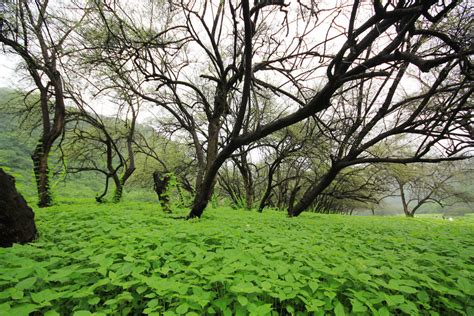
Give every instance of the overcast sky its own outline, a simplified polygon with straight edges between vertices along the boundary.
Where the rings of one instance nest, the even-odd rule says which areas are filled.
[[[5,55],[2,53],[0,53],[0,87],[8,87],[13,88],[18,87],[20,78],[17,74],[16,70],[18,63],[18,58],[10,55]]]

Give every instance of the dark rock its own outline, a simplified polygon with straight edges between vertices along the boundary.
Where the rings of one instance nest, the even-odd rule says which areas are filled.
[[[0,247],[10,247],[14,243],[25,243],[30,242],[37,237],[37,231],[34,220],[34,214],[32,210],[27,204],[22,195],[17,192],[15,185],[15,179],[6,173],[0,168]]]

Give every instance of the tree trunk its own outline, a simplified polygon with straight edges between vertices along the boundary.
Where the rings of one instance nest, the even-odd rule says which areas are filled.
[[[187,218],[200,218],[202,214],[208,203],[209,199],[205,194],[202,193],[197,195],[190,213]]]
[[[126,181],[128,180],[135,170],[135,168],[134,163],[128,166],[123,175],[119,180],[119,182],[115,181],[116,188],[113,199],[114,203],[119,203],[121,200],[123,196],[123,191]]]
[[[133,145],[133,138],[135,126],[135,122],[136,116],[134,116],[130,129],[130,133],[127,139],[127,151],[129,160],[128,164],[125,164],[126,168],[124,172],[119,181],[115,181],[116,185],[116,189],[113,200],[116,204],[121,201],[123,194],[123,189],[126,182],[131,176],[135,170],[135,156],[132,145]],[[117,187],[117,183],[119,184]]]
[[[267,201],[270,196],[272,188],[272,180],[270,177],[267,182],[267,186],[266,187],[265,192],[261,200],[258,208],[258,212],[262,213],[264,208],[267,204]]]
[[[315,200],[332,182],[336,177],[341,169],[338,165],[333,164],[333,165],[324,176],[320,181],[308,188],[301,199],[293,209],[288,214],[291,218],[299,215],[309,207]]]
[[[231,199],[233,204],[238,205],[239,205],[240,201],[239,202],[240,193],[234,189],[229,180],[228,182],[226,178],[224,175],[219,175],[217,179],[220,185],[227,193]],[[238,189],[238,184],[237,187]]]
[[[217,121],[212,121],[209,125],[209,134],[207,156],[206,170],[205,170],[202,183],[197,186],[196,194],[192,208],[188,218],[193,218],[197,217],[200,218],[212,195],[217,179],[217,173],[224,160],[217,162],[218,140],[218,135],[220,127],[220,123]]]
[[[216,180],[217,173],[219,169],[225,160],[226,155],[220,155],[216,160],[210,167],[206,172],[204,179],[199,191],[196,192],[196,196],[193,203],[193,206],[187,218],[200,218],[210,199],[211,198]]]
[[[242,163],[243,171],[245,171],[243,175],[244,177],[244,182],[246,186],[245,188],[246,196],[246,209],[250,211],[253,207],[254,201],[254,186],[253,181],[252,172],[247,161],[247,157],[245,156],[244,155]]]
[[[301,187],[297,185],[291,191],[288,203],[288,212],[290,215],[293,211],[294,203],[297,195]]]
[[[40,101],[43,127],[42,136],[37,145],[31,157],[33,161],[33,165],[38,194],[38,207],[47,207],[53,204],[52,196],[49,185],[49,180],[48,157],[54,142],[62,133],[65,123],[65,113],[64,96],[62,88],[62,80],[58,71],[54,70],[53,75],[50,79],[55,91],[54,100],[54,119],[50,122],[50,102],[48,89],[45,88],[38,84],[40,88]]]
[[[120,182],[118,185],[116,184],[115,192],[114,193],[113,202],[115,203],[119,203],[121,201],[123,194],[123,186]]]
[[[235,157],[233,160],[237,167],[243,179],[245,191],[246,199],[246,204],[245,206],[247,210],[251,210],[253,206],[254,202],[254,195],[253,180],[251,171],[246,157],[247,153],[243,152],[240,156],[240,160]]]
[[[108,191],[109,181],[110,176],[108,175],[106,175],[106,181],[104,191],[103,190],[102,194],[96,196],[95,198],[98,203],[103,203],[104,201],[103,199],[106,195]]]
[[[37,187],[38,199],[38,207],[46,207],[51,206],[53,202],[51,193],[49,185],[49,178],[48,159],[50,148],[45,148],[44,144],[42,140],[40,140],[35,149],[31,157],[33,162],[34,173]]]
[[[160,173],[156,170],[153,174],[154,185],[154,189],[157,194],[160,205],[162,209],[165,213],[171,213],[171,210],[169,204],[168,183],[169,183],[170,177],[169,175],[165,175],[162,177]]]
[[[404,189],[404,184],[401,182],[397,180],[398,184],[399,184],[400,196],[402,203],[404,214],[407,216],[405,217],[409,217],[413,218],[414,216],[414,212],[410,212],[407,201],[406,200]]]
[[[254,201],[253,194],[253,184],[249,178],[250,181],[246,184],[245,192],[246,190],[246,208],[247,210],[251,210],[253,207],[253,199]]]
[[[266,187],[264,194],[261,200],[258,208],[258,212],[262,212],[264,207],[267,205],[267,201],[271,194],[272,188],[273,179],[275,172],[282,161],[283,160],[283,156],[281,156],[274,160],[274,161],[270,166],[268,171]]]
[[[26,243],[34,240],[37,236],[37,231],[34,220],[34,214],[31,208],[27,204],[23,197],[17,191],[15,187],[15,179],[11,176],[7,174],[0,168],[0,247],[10,247],[14,243]]]

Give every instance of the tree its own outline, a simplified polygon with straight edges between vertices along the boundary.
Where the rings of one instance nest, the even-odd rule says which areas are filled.
[[[404,66],[398,71],[386,94],[382,84],[374,96],[364,94],[364,84],[360,84],[359,95],[354,96],[341,94],[335,107],[320,114],[327,119],[322,126],[321,131],[333,139],[335,144],[331,159],[331,165],[327,172],[312,186],[308,188],[291,215],[296,217],[321,195],[342,170],[350,166],[388,162],[393,163],[437,162],[448,160],[466,159],[468,155],[462,155],[473,143],[469,135],[463,132],[463,125],[456,124],[456,120],[469,114],[469,100],[472,93],[472,86],[464,77],[459,80],[451,80],[446,77],[453,65],[449,64],[442,68],[433,83],[428,79],[424,84],[426,88],[415,94],[394,101],[394,95],[406,70]],[[405,137],[402,145],[396,141],[401,135]],[[399,149],[409,146],[414,150],[408,152]],[[351,102],[351,99],[366,100],[358,102]]]
[[[75,125],[67,131],[66,139],[62,146],[67,154],[67,171],[71,173],[86,172],[97,172],[105,175],[105,184],[104,191],[96,197],[97,202],[102,202],[108,191],[110,178],[112,179],[115,187],[113,202],[120,202],[122,198],[124,185],[136,169],[135,158],[135,133],[140,107],[140,100],[119,92],[112,95],[118,103],[118,110],[116,118],[104,117],[95,112],[92,107],[85,103],[80,95],[70,94],[77,106],[69,113],[70,121]]]
[[[179,182],[178,186],[179,190],[182,188],[190,194],[194,194],[194,188],[191,180],[196,172],[196,162],[186,142],[183,142],[178,139],[174,140],[166,137],[167,133],[160,130],[161,123],[156,126],[149,122],[143,122],[136,132],[135,145],[137,156],[137,166],[141,166],[139,167],[130,181],[140,186],[145,187],[154,186],[156,182],[149,176],[155,172],[159,172],[162,175],[170,174]]]
[[[371,209],[374,214],[374,207],[379,204],[382,199],[387,196],[387,183],[383,173],[373,165],[369,164],[348,167],[341,171],[331,184],[312,203],[310,209],[320,213],[330,213],[347,214],[352,215],[354,211],[362,209]]]
[[[444,207],[458,203],[468,203],[472,201],[472,197],[462,191],[459,185],[459,177],[460,173],[473,172],[466,169],[461,170],[453,163],[445,162],[438,164],[424,164],[402,165],[387,165],[383,166],[386,173],[390,178],[394,180],[394,191],[398,192],[403,208],[404,214],[408,217],[414,217],[415,213],[425,204],[435,203],[442,207]]]
[[[168,186],[171,178],[169,174],[162,175],[158,172],[156,170],[153,174],[154,185],[154,189],[158,196],[161,207],[165,213],[171,213],[171,210],[169,204],[169,195]]]
[[[281,206],[282,197],[286,195],[286,186],[288,182],[300,176],[298,173],[304,171],[301,165],[301,160],[307,158],[308,152],[304,151],[304,145],[308,135],[308,129],[301,125],[297,125],[279,131],[270,136],[258,141],[262,147],[262,151],[263,161],[266,166],[266,183],[257,211],[262,212],[264,207],[270,202],[269,199],[273,191],[278,189],[278,201],[274,204]],[[285,161],[291,161],[287,164],[286,169],[291,172],[286,173],[286,176],[282,177],[280,171],[284,165]],[[276,175],[279,181],[273,181]],[[299,187],[295,184],[294,188]],[[306,130],[306,133],[301,131]],[[291,168],[292,166],[297,168]]]
[[[275,174],[276,181],[268,182],[266,192],[263,196],[264,200],[273,191],[278,201],[271,203],[281,209],[286,207],[290,216],[294,205],[294,201],[300,199],[303,193],[325,176],[330,169],[332,164],[331,157],[338,144],[324,134],[315,132],[318,125],[316,121],[307,121],[306,125],[296,124],[286,130],[287,134],[283,138],[280,131],[272,135],[278,142],[275,147],[268,145],[265,149],[277,149],[272,154],[263,158],[265,162],[269,164],[268,179],[272,179]],[[367,208],[377,203],[386,190],[383,178],[380,171],[370,164],[348,167],[341,171],[325,190],[308,207],[311,211],[323,213],[339,213],[348,214],[359,208]]]
[[[64,53],[68,38],[76,26],[68,27],[64,21],[54,14],[58,13],[51,9],[48,1],[35,1],[20,0],[4,3],[4,11],[0,16],[0,41],[9,53],[15,54],[21,57],[25,64],[27,72],[33,81],[35,89],[39,91],[39,100],[31,109],[41,114],[42,129],[40,138],[31,156],[33,162],[38,194],[38,206],[45,207],[52,205],[52,199],[49,184],[49,178],[48,158],[54,143],[62,134],[65,126],[65,97],[63,87],[63,78],[61,74],[61,59]]]
[[[141,24],[133,14],[127,14],[126,4],[116,1],[113,6],[101,1],[97,9],[96,28],[107,30],[101,41],[108,48],[102,51],[101,62],[108,63],[114,59],[114,73],[133,75],[126,85],[131,91],[168,112],[181,132],[190,136],[197,156],[196,196],[189,217],[200,217],[212,194],[220,167],[239,150],[279,130],[313,117],[319,118],[321,131],[331,132],[338,125],[343,125],[345,146],[339,148],[327,173],[306,191],[290,213],[294,216],[299,215],[326,189],[343,169],[352,165],[380,161],[380,157],[371,157],[368,153],[373,146],[394,135],[409,133],[422,136],[416,157],[394,157],[389,153],[382,159],[400,162],[422,161],[446,140],[453,146],[443,152],[451,157],[466,152],[455,144],[466,144],[467,134],[457,132],[466,128],[473,112],[466,106],[472,91],[470,87],[471,65],[468,56],[472,54],[471,48],[450,35],[443,24],[452,17],[459,2],[415,1],[375,1],[372,5],[354,1],[353,5],[336,5],[289,3],[282,1],[257,1],[252,5],[246,0],[241,2],[227,1],[200,1],[189,3],[171,0],[161,5],[160,23]],[[261,91],[272,92],[277,101],[288,109],[275,118],[247,124],[254,113],[261,113],[261,104],[252,100],[252,94]],[[406,69],[421,72],[420,93],[402,98],[400,82],[407,76]],[[348,97],[366,89],[370,92],[351,108]],[[391,119],[398,123],[385,130],[378,130]],[[440,107],[442,97],[445,108]]]

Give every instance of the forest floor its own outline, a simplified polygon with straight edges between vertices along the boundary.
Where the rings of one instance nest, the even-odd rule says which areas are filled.
[[[163,214],[153,203],[130,203],[117,204],[71,204],[36,210],[36,220],[41,237],[32,244],[0,249],[0,315],[25,315],[32,314],[57,315],[224,315],[388,315],[392,314],[431,315],[474,315],[474,216],[450,221],[429,218],[369,217],[305,214],[297,218],[287,218],[284,213],[271,211],[260,213],[224,208],[207,210],[202,219],[186,221],[174,218],[186,214],[185,209],[170,215]]]

